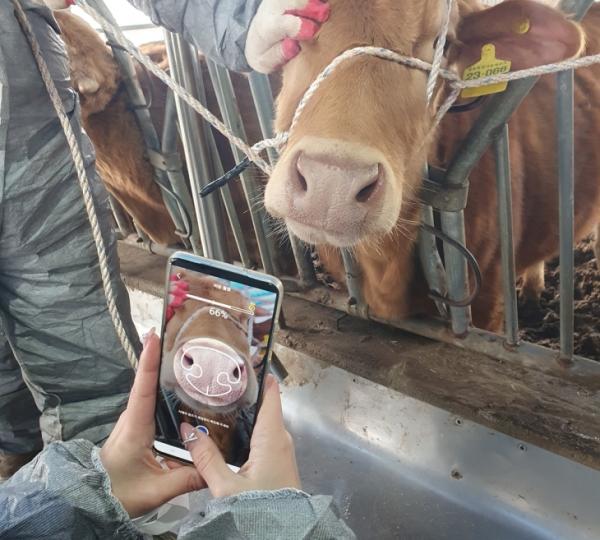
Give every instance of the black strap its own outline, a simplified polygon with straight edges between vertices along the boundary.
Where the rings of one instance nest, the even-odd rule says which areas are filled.
[[[246,157],[232,169],[219,178],[209,183],[200,191],[199,195],[203,198],[219,189],[237,177],[249,167],[251,163],[250,158]]]
[[[420,228],[443,241],[449,244],[460,252],[473,272],[475,279],[475,286],[473,292],[466,298],[462,300],[453,300],[435,291],[430,291],[428,296],[432,299],[440,302],[452,307],[467,307],[471,305],[480,292],[482,283],[482,274],[475,256],[464,246],[459,242],[445,233],[427,224],[421,223]]]

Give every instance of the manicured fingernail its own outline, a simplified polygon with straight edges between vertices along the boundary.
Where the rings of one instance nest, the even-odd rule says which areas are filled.
[[[309,0],[308,4],[303,9],[292,9],[285,12],[287,14],[304,17],[319,22],[325,22],[328,18],[330,14],[330,7],[328,3],[320,0]]]
[[[308,19],[302,19],[300,29],[298,33],[295,37],[295,39],[302,40],[307,40],[311,39],[315,36],[319,29],[319,25],[313,21]]]
[[[198,433],[191,425],[186,423],[181,423],[181,428],[182,444],[186,445],[197,440],[198,440]]]
[[[290,38],[285,38],[282,42],[282,49],[284,60],[288,61],[297,56],[300,51],[300,46],[297,41]]]
[[[143,345],[145,348],[147,344],[151,337],[155,335],[156,331],[156,327],[152,327],[149,331],[144,334],[143,333],[142,339]]]

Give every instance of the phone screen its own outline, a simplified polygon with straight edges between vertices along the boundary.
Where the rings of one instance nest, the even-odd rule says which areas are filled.
[[[155,448],[160,451],[168,446],[180,451],[170,454],[186,459],[179,426],[185,422],[208,434],[218,446],[228,464],[240,467],[247,459],[263,383],[266,372],[279,296],[278,287],[274,283],[245,275],[233,267],[229,270],[176,258],[171,260],[168,276],[168,291],[163,319],[161,364],[157,404],[157,433]]]

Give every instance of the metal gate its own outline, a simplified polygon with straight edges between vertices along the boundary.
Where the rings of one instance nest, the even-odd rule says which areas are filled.
[[[574,158],[573,71],[557,74],[556,116],[557,126],[556,138],[559,186],[560,270],[560,353],[519,339],[516,280],[512,228],[510,161],[507,121],[537,81],[537,77],[511,82],[506,91],[491,97],[486,103],[479,118],[445,170],[426,168],[426,181],[432,189],[423,209],[423,223],[432,226],[434,210],[439,213],[443,233],[463,245],[465,241],[464,210],[467,204],[469,175],[490,145],[495,155],[504,304],[505,334],[498,335],[472,327],[469,307],[456,306],[446,309],[439,303],[441,317],[437,319],[380,321],[429,338],[436,339],[502,359],[517,359],[526,363],[533,362],[541,369],[555,370],[558,363],[574,372],[588,374],[600,372],[600,364],[574,354]],[[223,231],[226,220],[233,233],[241,264],[249,265],[248,246],[228,186],[205,199],[198,196],[201,189],[224,172],[209,124],[198,122],[194,111],[178,97],[169,95],[163,133],[160,139],[153,128],[129,55],[115,45],[114,54],[125,76],[128,91],[145,138],[149,157],[155,168],[157,182],[163,187],[164,201],[188,249],[216,259],[225,260]],[[470,295],[467,261],[454,245],[445,242],[443,262],[437,250],[435,237],[426,229],[420,235],[418,247],[422,270],[432,291],[456,303]],[[272,226],[263,208],[253,203],[262,195],[256,175],[247,170],[240,175],[260,254],[262,268],[268,273],[279,274]],[[202,103],[206,103],[205,86],[195,50],[178,36],[166,32],[165,39],[173,78]],[[346,275],[346,292],[328,290],[328,304],[353,315],[375,320],[362,296],[360,270],[349,251],[342,252]],[[230,75],[227,70],[208,60],[209,80],[216,92],[221,117],[230,130],[242,139],[246,136]],[[290,292],[315,301],[322,299],[322,287],[317,281],[308,246],[289,236],[297,270],[295,276],[281,276]],[[272,138],[273,97],[268,77],[253,73],[248,79],[263,137]],[[563,0],[559,6],[580,21],[594,0]],[[181,136],[189,177],[189,189],[185,181],[175,143],[177,127]],[[108,20],[115,21],[101,0],[88,0]],[[152,250],[165,253],[170,249],[154,245],[141,235]],[[239,163],[245,156],[233,145],[232,153]],[[277,160],[276,152],[269,148],[268,158],[272,164]],[[104,28],[109,43],[113,42],[110,29]],[[116,223],[124,223],[117,214]]]

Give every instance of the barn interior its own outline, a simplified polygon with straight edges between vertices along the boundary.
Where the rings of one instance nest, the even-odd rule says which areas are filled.
[[[242,200],[223,197],[214,206],[197,198],[197,191],[245,157],[235,146],[219,164],[217,151],[227,142],[198,121],[192,108],[168,96],[162,104],[170,111],[144,140],[163,137],[158,149],[146,148],[150,173],[170,190],[156,188],[153,197],[161,203],[161,219],[172,220],[172,234],[162,242],[152,238],[157,222],[143,225],[110,185],[123,279],[129,291],[133,317],[140,334],[161,324],[167,257],[180,248],[273,272],[277,268],[287,290],[276,336],[274,371],[281,380],[285,422],[293,436],[304,488],[307,492],[332,494],[343,517],[359,538],[540,539],[588,539],[600,537],[600,352],[599,321],[600,279],[590,239],[576,247],[566,241],[560,248],[576,254],[570,267],[566,256],[546,266],[546,287],[537,310],[517,301],[516,281],[508,252],[502,254],[505,285],[506,332],[493,333],[470,326],[467,306],[446,304],[445,317],[390,321],[369,317],[352,258],[344,259],[347,281],[343,286],[317,277],[310,251],[293,238],[279,247],[290,268],[266,255],[275,245],[268,220],[254,202],[262,193],[260,175],[248,170],[242,173]],[[232,86],[235,76],[209,62],[199,67],[197,54],[174,35],[165,33],[168,53],[180,63],[169,75],[217,114],[233,132],[245,139],[244,124],[253,123],[261,138],[271,136],[273,97],[268,81],[252,76],[244,98],[253,100],[250,112]],[[465,160],[477,161],[490,142],[500,157],[510,159],[498,131],[536,81],[526,80],[511,82],[507,91],[485,102],[479,131],[466,142],[482,148],[466,152]],[[148,77],[118,44],[111,50],[130,86],[126,90],[137,125],[152,124],[152,107],[161,102],[156,90],[151,105],[135,78]],[[564,0],[560,8],[581,18],[593,2],[589,0]],[[176,503],[200,512],[207,504],[207,492],[199,492]],[[254,230],[246,248],[259,254],[255,262],[239,246],[238,232]],[[109,20],[114,15],[102,0],[85,0]],[[155,30],[148,22],[127,27],[128,35]],[[463,285],[445,292],[463,298],[469,291],[469,279],[463,279]],[[576,287],[566,296],[559,275],[571,275]],[[104,28],[103,39],[118,43],[118,35]],[[136,44],[156,38],[156,33],[136,37]],[[428,247],[438,256],[436,240],[431,236]],[[164,50],[152,60],[166,63]],[[451,266],[452,256],[447,250],[445,263]],[[117,17],[112,24],[127,26]],[[178,129],[181,142],[173,144]]]

